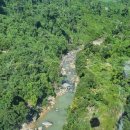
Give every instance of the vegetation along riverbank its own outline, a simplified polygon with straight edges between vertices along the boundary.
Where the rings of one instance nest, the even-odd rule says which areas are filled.
[[[129,0],[58,0],[20,0],[1,0],[0,3],[0,130],[20,130],[23,123],[29,123],[39,118],[39,114],[48,106],[48,98],[52,97],[55,98],[57,92],[63,83],[66,88],[65,79],[69,72],[63,76],[63,73],[67,73],[62,68],[62,75],[60,65],[63,56],[76,49],[83,45],[85,48],[78,52],[75,58],[76,72],[79,78],[79,83],[72,97],[69,95],[63,96],[62,102],[68,103],[68,106],[64,106],[66,114],[64,116],[64,121],[60,127],[61,129],[54,129],[59,130],[89,130],[93,129],[102,130],[112,130],[116,129],[121,130],[129,130],[130,126],[130,77],[129,73],[130,49],[130,4]],[[52,117],[52,111],[49,112],[46,117]],[[50,129],[54,127],[56,125],[51,125]],[[70,91],[74,91],[70,87]]]

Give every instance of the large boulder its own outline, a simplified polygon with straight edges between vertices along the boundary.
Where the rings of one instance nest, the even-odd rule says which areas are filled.
[[[62,87],[67,89],[68,88],[71,86],[69,83],[65,83],[61,85],[63,86]]]

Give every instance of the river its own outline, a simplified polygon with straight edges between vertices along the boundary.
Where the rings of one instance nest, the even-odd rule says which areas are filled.
[[[65,125],[67,114],[67,109],[72,102],[74,95],[75,90],[78,82],[78,76],[76,74],[75,63],[77,51],[78,53],[81,49],[82,48],[75,50],[69,52],[65,55],[62,57],[61,66],[61,73],[64,78],[63,79],[61,85],[61,89],[67,90],[65,92],[62,96],[59,96],[57,97],[55,102],[56,102],[52,109],[44,115],[44,117],[37,120],[36,123],[36,128],[40,128],[42,126],[43,129],[46,130],[62,130],[63,128],[64,123]],[[45,123],[48,122],[53,124],[51,126],[47,128],[44,126],[43,125],[44,121]]]

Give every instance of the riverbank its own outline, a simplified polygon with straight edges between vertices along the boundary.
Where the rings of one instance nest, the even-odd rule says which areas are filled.
[[[64,124],[66,119],[67,113],[67,109],[71,103],[72,102],[75,90],[76,87],[79,81],[79,79],[77,75],[76,76],[76,72],[75,63],[77,51],[78,53],[83,47],[80,48],[69,52],[65,55],[62,58],[62,60],[60,66],[61,70],[61,74],[63,78],[60,88],[56,92],[56,97],[51,97],[53,96],[48,97],[48,103],[47,107],[44,107],[41,112],[40,115],[40,116],[37,120],[32,122],[28,124],[23,124],[23,126],[21,130],[34,130],[39,128],[40,130],[43,126],[43,122],[47,120],[53,122],[53,126],[51,126],[51,129],[55,130],[59,129],[58,130],[62,129],[62,127]],[[57,122],[55,121],[57,118]],[[61,123],[58,123],[59,122]]]
[[[49,98],[48,96],[48,101],[49,101],[47,106],[45,107],[46,106],[43,107],[41,112],[37,121],[33,121],[28,124],[24,123],[22,126],[22,129],[20,130],[33,130],[38,128],[35,128],[37,124],[36,122],[42,118],[43,120],[44,117],[54,106],[58,97],[63,96],[67,91],[67,89],[62,89],[64,88],[60,89],[59,90],[56,94],[56,97],[50,96]]]

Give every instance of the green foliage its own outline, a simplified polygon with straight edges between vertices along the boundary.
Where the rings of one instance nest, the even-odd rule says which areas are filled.
[[[126,105],[125,104],[125,100],[127,96],[129,87],[128,82],[124,75],[123,69],[124,63],[128,59],[129,55],[129,45],[128,40],[129,24],[127,23],[129,19],[126,14],[126,18],[122,19],[122,12],[117,10],[120,6],[123,11],[124,5],[122,4],[118,5],[118,3],[112,2],[108,2],[106,6],[103,2],[100,3],[102,7],[101,16],[96,11],[96,6],[98,3],[92,1],[89,5],[91,7],[89,8],[94,14],[94,15],[100,19],[100,22],[97,21],[96,26],[99,27],[101,23],[104,30],[99,33],[101,37],[105,37],[105,41],[100,45],[93,45],[92,42],[86,43],[83,51],[79,52],[77,56],[76,65],[77,72],[80,78],[80,82],[79,83],[76,91],[74,100],[68,111],[67,123],[64,128],[64,130],[82,130],[91,129],[90,121],[93,117],[97,117],[100,122],[100,126],[96,129],[116,129],[116,125],[119,118],[120,111],[124,104],[125,106],[125,111],[127,114],[123,120],[124,128],[122,129],[129,129],[129,104]],[[95,28],[94,32],[90,34],[94,36],[95,32],[98,32],[98,28]],[[80,123],[84,125],[80,129]],[[107,19],[110,22],[103,22]],[[83,124],[84,120],[86,124]],[[105,6],[105,10],[103,10]],[[90,21],[94,24],[94,22]],[[80,122],[78,121],[83,120]]]
[[[128,85],[127,86],[127,81],[124,76],[123,70],[122,69],[124,62],[128,57],[127,52],[128,54],[127,48],[126,50],[125,48],[123,52],[117,49],[121,50],[125,47],[126,48],[127,44],[127,41],[124,41],[122,45],[118,39],[114,39],[114,43],[113,44],[105,42],[101,44],[99,48],[98,46],[100,45],[91,45],[90,47],[90,44],[86,45],[84,50],[80,52],[77,56],[77,60],[76,65],[78,74],[80,77],[80,82],[77,88],[77,89],[73,103],[70,107],[69,111],[68,122],[64,129],[70,129],[74,130],[76,128],[80,130],[80,128],[75,124],[80,124],[79,121],[81,119],[85,121],[87,125],[88,129],[91,129],[90,123],[89,123],[94,114],[95,115],[99,118],[101,125],[100,123],[99,129],[103,129],[101,128],[108,129],[108,124],[110,129],[116,128],[116,123],[118,119],[118,114],[120,113],[121,105],[125,104],[123,98],[126,98],[127,92],[125,90]],[[93,46],[98,47],[98,51],[93,51]],[[129,107],[127,104],[127,114],[129,114]],[[76,119],[75,117],[75,113],[78,113]],[[111,116],[115,113],[118,113],[113,117]],[[85,124],[82,130],[85,130]],[[111,126],[110,124],[109,120],[111,120]],[[88,52],[88,49],[90,53],[85,53]],[[123,91],[124,93],[121,92]],[[75,121],[70,121],[73,120]]]
[[[85,49],[77,55],[77,59],[76,63],[77,67],[77,72],[81,79],[79,86],[77,89],[76,96],[69,113],[71,115],[69,119],[70,120],[69,124],[65,126],[65,129],[71,130],[76,129],[84,130],[89,129],[88,119],[83,116],[88,112],[85,107],[99,107],[102,103],[104,108],[100,109],[101,113],[107,109],[105,105],[107,104],[111,108],[116,106],[111,103],[110,100],[115,100],[115,104],[118,104],[117,95],[117,89],[115,89],[118,85],[121,86],[122,77],[119,75],[123,74],[117,70],[115,66],[120,65],[124,58],[123,56],[130,56],[129,40],[125,40],[129,38],[129,27],[128,23],[129,15],[129,1],[122,1],[122,4],[115,2],[106,3],[106,2],[90,0],[20,0],[22,1],[14,0],[1,0],[0,3],[0,93],[0,128],[3,130],[9,130],[19,129],[20,125],[28,120],[29,116],[33,117],[38,111],[36,107],[43,104],[45,105],[47,97],[50,95],[55,95],[54,88],[54,84],[58,83],[61,77],[59,75],[60,69],[60,60],[63,54],[65,54],[71,49],[81,44],[85,44]],[[98,37],[108,37],[106,40],[106,44],[102,47],[91,45],[93,44],[87,44]],[[108,84],[108,90],[115,92],[114,99],[113,96],[106,93],[102,94]],[[110,66],[105,67],[103,66],[104,62],[110,62],[114,67],[112,70]],[[117,72],[114,76],[113,70]],[[109,83],[105,82],[110,79]],[[102,92],[103,85],[105,87]],[[94,91],[100,89],[95,93]],[[81,105],[80,109],[77,107]],[[122,58],[116,58],[117,56]],[[110,85],[112,82],[114,85]],[[121,44],[123,41],[124,45]]]

